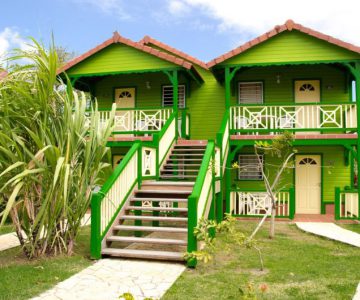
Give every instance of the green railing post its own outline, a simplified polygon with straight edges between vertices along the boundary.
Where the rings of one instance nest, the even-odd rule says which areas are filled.
[[[212,163],[210,164],[211,168],[212,180],[211,186],[212,185],[211,199],[211,203],[209,213],[208,219],[212,220],[216,220],[216,208],[215,189],[215,147],[214,147],[212,155]],[[212,228],[209,232],[210,236],[215,237],[215,228]]]
[[[142,142],[140,141],[136,142],[139,143],[139,148],[137,149],[138,153],[137,152],[138,156],[138,188],[140,188],[142,183]]]
[[[197,240],[194,234],[194,230],[197,225],[197,198],[190,195],[188,198],[188,239],[187,252],[191,253],[192,252],[197,250]],[[191,259],[187,261],[187,265],[190,267],[195,267],[197,263],[197,259]]]
[[[230,197],[231,179],[231,162],[229,158],[229,156],[226,163],[225,176],[225,182],[226,188],[225,186],[226,202],[226,213],[230,214],[231,213],[230,208]]]
[[[101,257],[101,239],[100,224],[101,218],[100,205],[102,197],[97,193],[93,193],[91,197],[91,227],[90,248],[90,255],[92,259],[100,259]]]
[[[216,220],[218,223],[222,221],[223,219],[223,190],[221,186],[220,192],[215,195],[216,199]],[[221,185],[221,182],[220,183]]]
[[[289,219],[293,220],[295,215],[295,191],[294,187],[291,187],[289,190],[289,195],[290,201],[289,206],[290,204],[289,211]]]
[[[335,220],[340,220],[341,203],[340,190],[340,188],[339,187],[335,187]]]
[[[187,126],[186,121],[186,117],[187,113],[185,109],[181,111],[181,136],[184,140],[185,139],[187,138],[186,133],[186,128]]]

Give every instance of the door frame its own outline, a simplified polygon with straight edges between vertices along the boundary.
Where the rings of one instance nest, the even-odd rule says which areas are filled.
[[[325,207],[323,199],[324,178],[323,173],[323,153],[315,152],[306,152],[302,153],[297,153],[294,157],[294,166],[295,164],[293,181],[295,193],[294,194],[294,204],[295,205],[294,210],[296,215],[296,156],[302,155],[301,156],[307,155],[312,156],[310,155],[315,155],[320,156],[321,169],[320,170],[320,214],[325,214]]]
[[[112,101],[112,103],[116,103],[115,101],[116,89],[122,89],[131,88],[135,89],[134,105],[134,109],[137,108],[137,97],[138,87],[135,85],[131,86],[127,85],[123,86],[113,86]]]
[[[321,104],[323,99],[322,86],[322,79],[320,78],[293,78],[292,83],[292,89],[293,103],[296,104],[296,99],[295,86],[295,82],[298,81],[305,81],[310,80],[308,81],[314,80],[318,80],[319,82],[320,94],[320,98],[318,103]]]

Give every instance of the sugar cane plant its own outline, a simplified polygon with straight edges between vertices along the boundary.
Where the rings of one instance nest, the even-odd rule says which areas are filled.
[[[0,203],[6,206],[0,214],[2,225],[9,216],[16,229],[16,232],[25,254],[29,258],[62,253],[73,254],[74,243],[80,227],[81,219],[89,207],[91,192],[99,182],[101,175],[110,165],[106,162],[108,150],[106,142],[112,131],[114,108],[108,122],[101,122],[95,101],[89,114],[86,110],[86,96],[73,90],[65,74],[65,85],[57,74],[59,59],[53,42],[47,50],[33,39],[32,49],[25,52],[18,50],[11,55],[10,60],[24,60],[28,64],[14,69],[0,85]]]

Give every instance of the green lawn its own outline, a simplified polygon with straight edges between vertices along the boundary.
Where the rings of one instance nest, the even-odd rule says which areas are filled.
[[[0,227],[0,235],[5,234],[12,232],[14,232],[14,226],[12,225],[4,225]]]
[[[356,232],[360,234],[360,224],[341,224],[340,226],[346,229]]]
[[[24,257],[19,247],[0,252],[0,300],[11,299],[27,299],[35,296],[83,269],[92,264],[92,262],[89,258],[89,245],[90,227],[83,227],[79,236],[75,249],[75,253],[72,257],[64,256],[52,257],[29,261]]]
[[[197,268],[186,270],[162,299],[168,300],[179,299],[242,299],[239,292],[239,288],[244,290],[247,284],[251,283],[258,294],[258,299],[351,299],[359,282],[360,276],[360,249],[324,239],[302,232],[294,226],[284,222],[276,224],[277,236],[273,241],[267,238],[268,224],[258,233],[257,238],[263,253],[265,266],[265,272],[259,272],[259,262],[257,253],[252,249],[237,248],[233,245],[227,245],[230,249],[218,251],[213,262],[206,265],[200,263]],[[248,232],[257,224],[253,222],[239,222],[237,226],[239,230]],[[262,284],[266,284],[268,288],[264,294],[260,292],[258,287]],[[219,241],[224,245],[224,241],[220,236]]]

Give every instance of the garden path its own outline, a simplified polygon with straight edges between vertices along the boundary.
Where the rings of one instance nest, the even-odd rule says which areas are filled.
[[[20,245],[19,241],[15,232],[11,232],[6,234],[0,235],[0,251],[2,251],[19,246],[21,246]],[[81,226],[83,226],[90,225],[91,217],[91,215],[87,213],[83,218],[81,222]]]
[[[97,299],[108,300],[118,299],[121,294],[130,292],[134,296],[136,300],[144,299],[148,297],[155,299],[159,299],[171,286],[186,268],[183,264],[160,262],[155,262],[121,259],[102,259],[91,266],[62,282],[58,284],[50,290],[31,300],[51,300],[55,299],[68,300],[99,300]]]
[[[329,239],[334,240],[351,245],[356,247],[360,247],[360,234],[343,228],[333,223],[317,222],[296,222],[297,227],[304,231],[317,235],[325,237]]]

